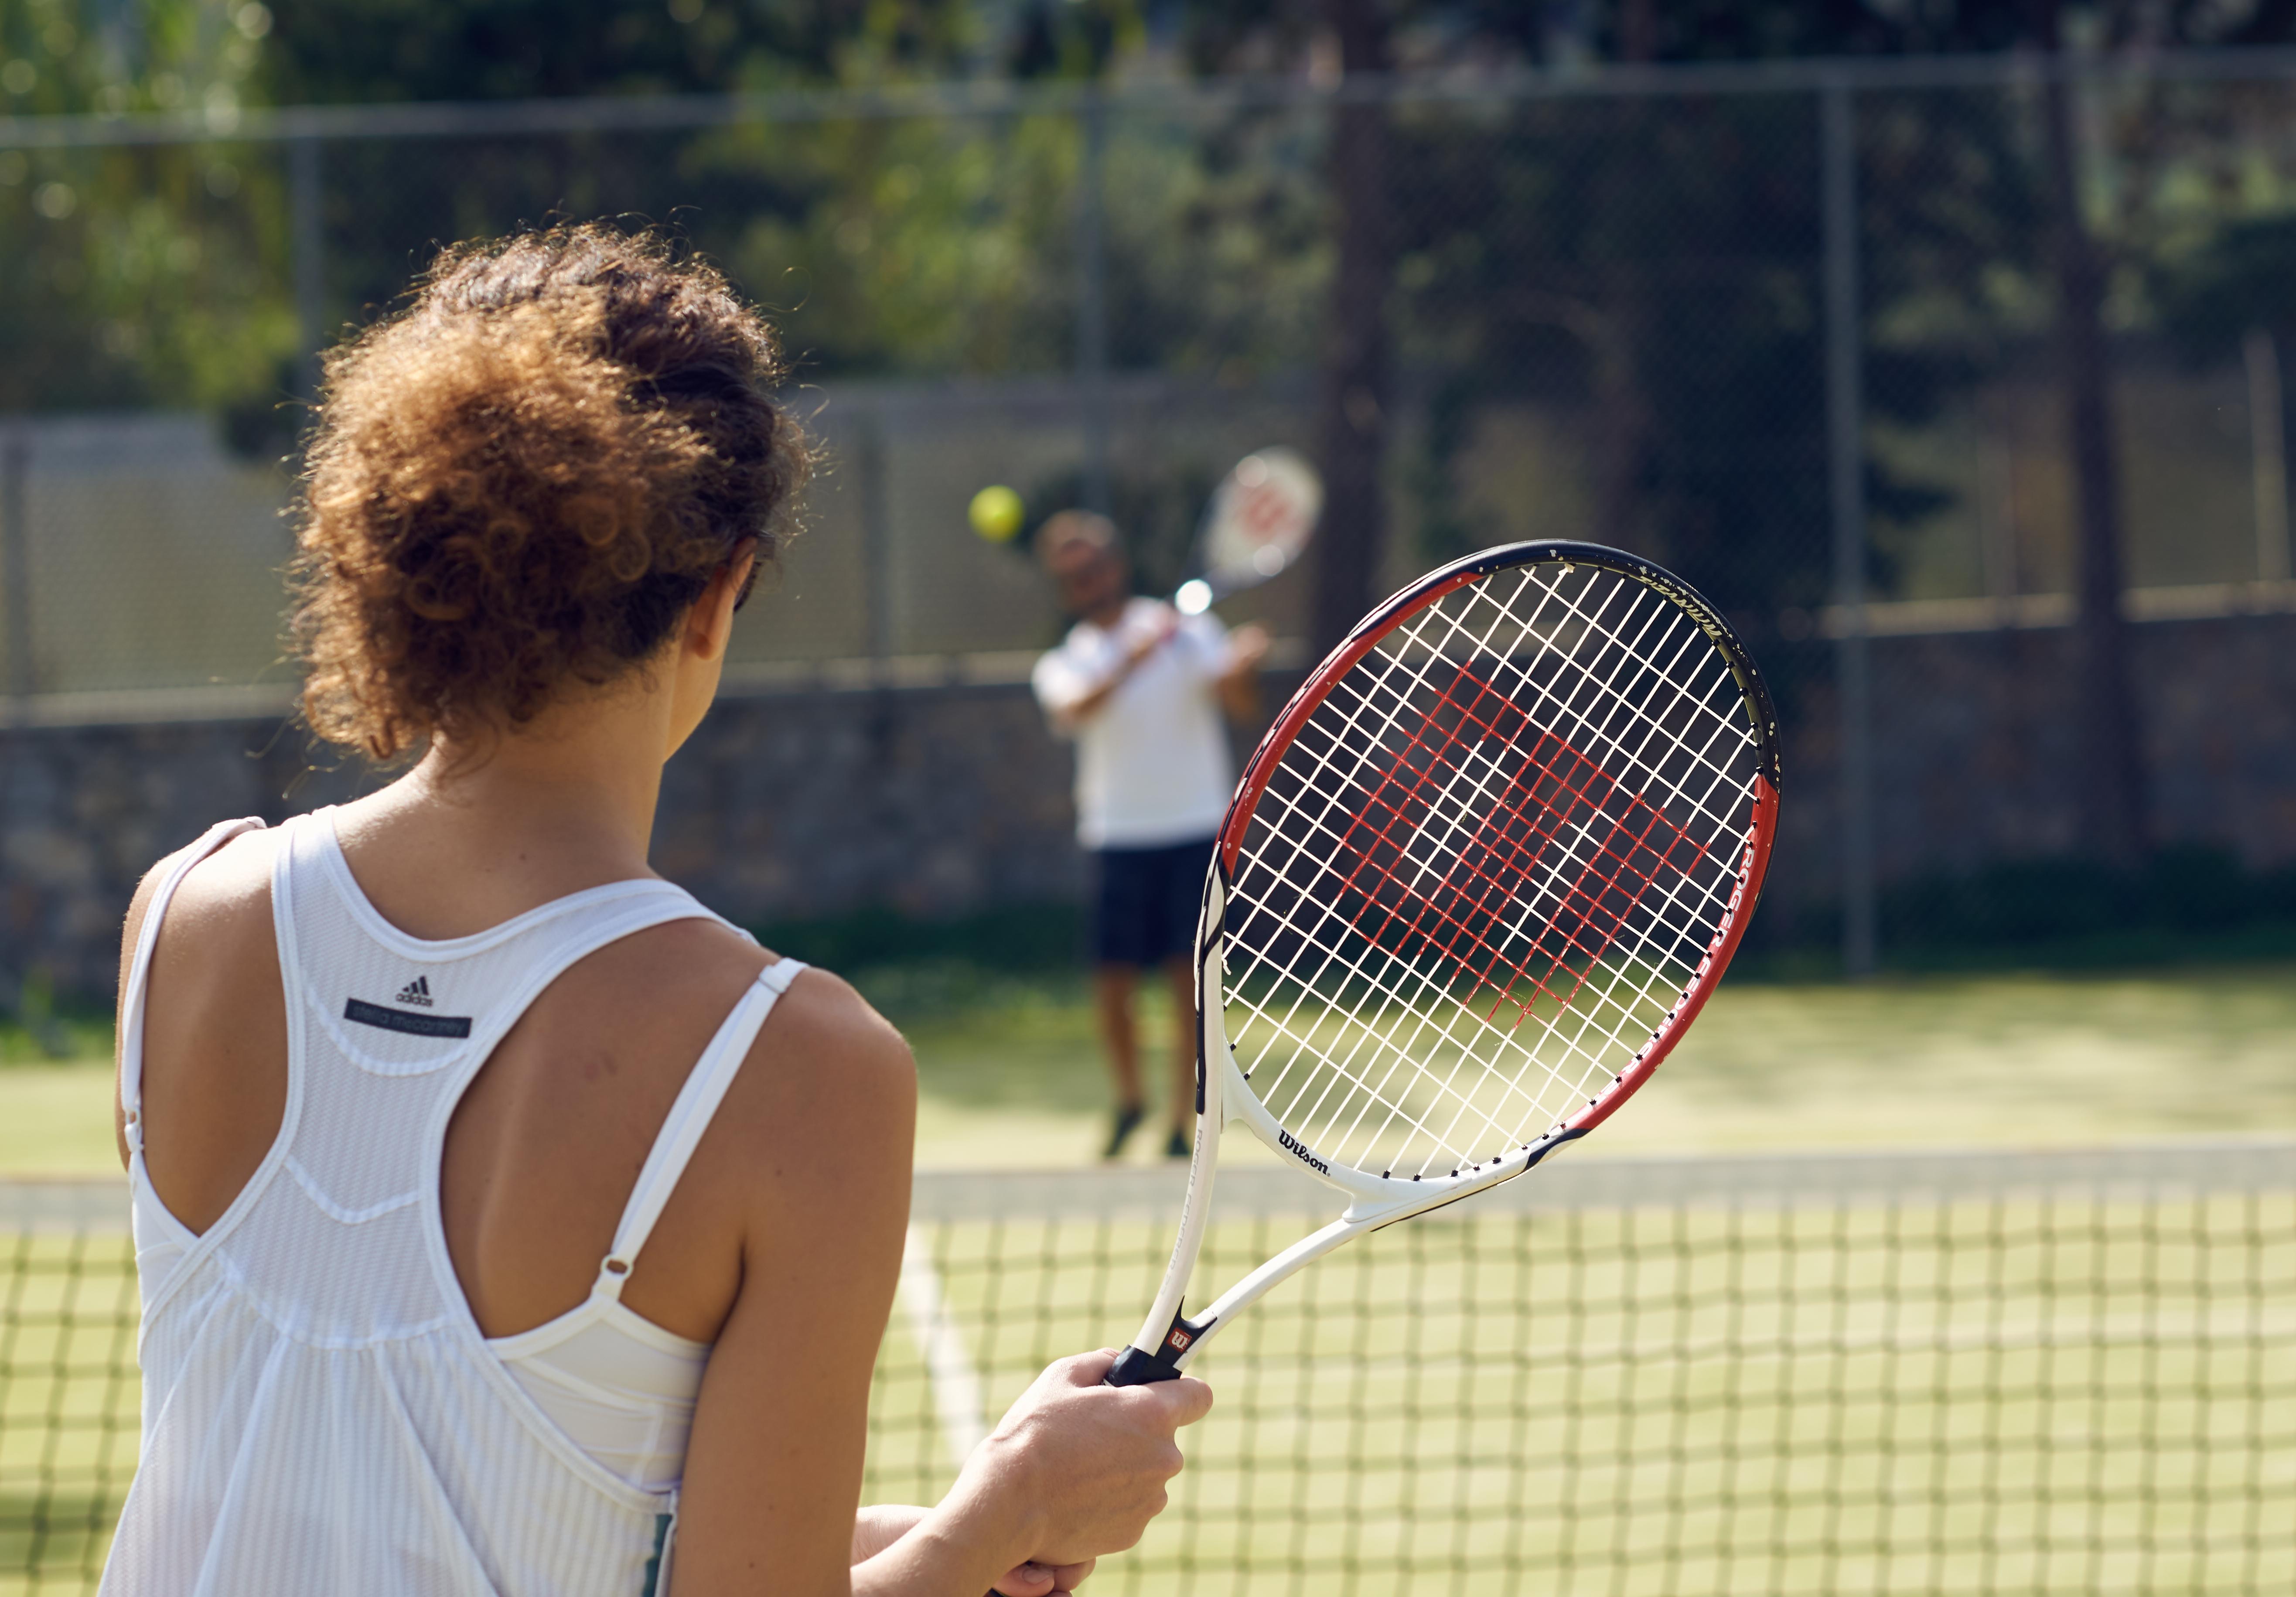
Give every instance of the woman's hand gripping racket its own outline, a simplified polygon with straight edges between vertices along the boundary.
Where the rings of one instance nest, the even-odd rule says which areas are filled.
[[[1648,1079],[1698,1013],[1731,959],[1758,895],[1774,838],[1779,778],[1775,712],[1752,661],[1716,610],[1687,586],[1647,561],[1595,545],[1557,542],[1498,547],[1436,571],[1376,609],[1298,692],[1258,747],[1226,816],[1206,885],[1198,939],[1198,1127],[1190,1185],[1169,1270],[1140,1333],[1107,1378],[1120,1387],[1171,1379],[1242,1308],[1302,1266],[1356,1236],[1516,1177],[1609,1117]],[[1190,1319],[1180,1311],[1207,1227],[1221,1131],[1234,1119],[1349,1200],[1341,1217],[1267,1261]]]

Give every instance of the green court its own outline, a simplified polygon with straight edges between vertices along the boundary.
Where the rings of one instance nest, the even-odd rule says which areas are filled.
[[[1397,1227],[1290,1282],[1203,1358],[1220,1405],[1190,1443],[1190,1470],[1142,1550],[1109,1571],[1118,1592],[1468,1593],[2276,1591],[2296,1580],[2296,1462],[2288,1421],[2296,1375],[2296,1192],[2157,1201],[2079,1197],[1961,1202],[1844,1194],[1784,1206],[1695,1200],[1541,1215],[1509,1213]],[[1046,1357],[1095,1338],[1119,1337],[1156,1281],[1167,1232],[1156,1225],[1050,1219],[950,1225],[930,1233],[955,1329],[981,1372],[982,1413],[993,1416]],[[870,1495],[929,1500],[950,1478],[946,1382],[936,1381],[931,1331],[898,1314],[881,1365]],[[1301,1229],[1271,1215],[1218,1231],[1210,1274],[1228,1279]]]
[[[2286,1068],[2296,1025],[2296,963],[2276,963],[2075,977],[2039,974],[1903,978],[1858,986],[1726,982],[1649,1090],[1599,1133],[1602,1153],[1782,1147],[2078,1143],[2128,1138],[2296,1131],[2296,1074]],[[889,1008],[914,1042],[921,1073],[920,1165],[1018,1167],[1085,1163],[1095,1151],[1106,1093],[1081,982],[989,980],[983,990],[905,971],[885,985]],[[1164,1045],[1161,1006],[1142,1004],[1153,1047]]]
[[[2123,1138],[2296,1131],[2296,1074],[2285,1067],[2296,1027],[2296,962],[2259,963],[2086,976],[2025,974],[1909,977],[1861,985],[1726,982],[1649,1092],[1599,1134],[1606,1153],[1768,1147],[2073,1143]],[[859,984],[910,1036],[921,1070],[920,1166],[1061,1168],[1090,1162],[1097,1150],[1106,1095],[1084,982],[1077,977],[1017,978],[954,962],[860,971]],[[24,1035],[0,1025],[0,1173],[101,1173],[118,1168],[110,1125],[109,1028],[77,1027],[82,1059],[61,1065],[42,1061]],[[1151,1062],[1169,1044],[1167,1014],[1144,994],[1140,1008]]]
[[[1287,1283],[1205,1355],[1220,1406],[1193,1437],[1174,1511],[1094,1589],[1140,1593],[1776,1593],[2285,1592],[2296,1566],[2296,968],[2265,966],[2093,977],[1931,977],[1857,987],[1729,986],[1650,1091],[1582,1150],[1472,1206],[1374,1236]],[[1090,1171],[1103,1093],[1082,984],[916,968],[863,977],[914,1042],[924,1093],[918,1217],[873,1403],[869,1497],[929,1501],[947,1484],[956,1454],[1051,1356],[1128,1336],[1160,1277],[1180,1187],[1177,1170]],[[83,1591],[135,1456],[132,1275],[116,1212],[96,1191],[97,1229],[13,1228],[0,1304],[0,1593]],[[0,1073],[0,1130],[10,1175],[103,1174],[111,1167],[105,1062],[34,1063],[19,1035]],[[1321,1219],[1268,1159],[1230,1177],[1199,1288],[1214,1290]],[[1929,1159],[1906,1147],[1972,1149],[1967,1159]]]
[[[1287,1283],[1206,1353],[1219,1405],[1188,1439],[1191,1465],[1143,1548],[1105,1566],[1095,1589],[1128,1593],[1872,1593],[2281,1592],[2296,1574],[2296,1178],[2285,1144],[2156,1153],[1569,1161],[1442,1217],[1384,1232]],[[928,1177],[872,1404],[869,1500],[929,1501],[947,1485],[957,1456],[1049,1357],[1125,1336],[1160,1274],[1175,1188],[1160,1175],[1082,1173],[1057,1177]],[[121,1237],[32,1234],[13,1243],[0,1388],[0,1593],[84,1590],[133,1462],[135,1418],[128,1252]],[[1313,1223],[1288,1172],[1234,1175],[1204,1279],[1228,1280]]]

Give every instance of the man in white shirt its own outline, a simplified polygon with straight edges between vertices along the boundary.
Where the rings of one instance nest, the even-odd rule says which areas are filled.
[[[1118,1101],[1105,1156],[1115,1158],[1145,1114],[1131,999],[1142,970],[1164,970],[1177,1020],[1168,1156],[1188,1157],[1193,1100],[1193,944],[1203,879],[1234,780],[1222,714],[1242,723],[1257,713],[1256,671],[1268,643],[1262,629],[1247,625],[1231,635],[1211,614],[1184,618],[1165,602],[1134,595],[1114,526],[1103,517],[1073,510],[1051,517],[1038,535],[1037,554],[1078,624],[1034,668],[1033,688],[1055,730],[1077,744],[1076,805],[1078,839],[1094,858],[1095,884],[1093,921],[1096,1007]]]

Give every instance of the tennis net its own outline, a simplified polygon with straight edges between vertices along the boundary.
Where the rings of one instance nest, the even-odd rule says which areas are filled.
[[[1219,1405],[1186,1438],[1190,1467],[1140,1549],[1104,1562],[1092,1589],[1112,1593],[2274,1593],[2296,1590],[2296,1144],[2253,1143],[2088,1152],[1572,1161],[1353,1246],[1290,1282],[1227,1332],[1202,1361]],[[1054,1175],[921,1175],[907,1257],[872,1398],[867,1501],[931,1501],[1008,1400],[1053,1356],[1128,1336],[1161,1273],[1180,1188],[1177,1172],[1099,1171]],[[116,1184],[0,1183],[0,1593],[89,1591],[135,1455],[135,1290]],[[1201,1283],[1222,1283],[1327,1216],[1329,1198],[1285,1170],[1226,1171]]]

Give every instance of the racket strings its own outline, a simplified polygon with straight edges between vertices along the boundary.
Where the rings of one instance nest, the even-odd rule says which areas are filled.
[[[1391,727],[1396,718],[1391,711],[1382,717],[1382,730]],[[1351,836],[1338,839],[1343,850],[1355,840]],[[1362,717],[1359,714],[1350,718],[1357,723],[1361,722]],[[1424,680],[1423,671],[1419,679],[1423,685]]]
[[[1381,642],[1332,687],[1273,772],[1239,851],[1229,906],[1229,1034],[1252,1089],[1282,1125],[1324,1157],[1389,1175],[1444,1174],[1513,1151],[1568,1118],[1616,1081],[1677,1003],[1710,946],[1749,833],[1753,741],[1728,664],[1681,608],[1640,585],[1598,571],[1533,565],[1475,582],[1425,610]]]
[[[1432,1134],[1432,1129],[1429,1126],[1423,1126],[1421,1122],[1414,1122],[1414,1125],[1419,1125],[1419,1128],[1423,1131],[1428,1131],[1428,1134]],[[1380,1037],[1380,1042],[1389,1042],[1389,1044],[1394,1044],[1394,1037],[1388,1034],[1386,1037]],[[1520,1085],[1520,1077],[1522,1077],[1522,1071],[1518,1071],[1513,1079],[1515,1085]],[[1384,719],[1390,724],[1395,717],[1389,713],[1389,716],[1384,716]],[[1357,714],[1352,717],[1352,720],[1358,720],[1363,717]],[[1423,1037],[1416,1037],[1416,1042],[1423,1042]],[[1373,1083],[1373,1085],[1384,1085],[1384,1083]],[[1288,1109],[1297,1109],[1297,1106],[1288,1106]],[[1368,1101],[1364,1108],[1368,1110]],[[1438,1134],[1438,1141],[1443,1141],[1439,1137],[1439,1134]],[[1488,643],[1488,638],[1482,642]],[[1330,1087],[1330,1083],[1327,1083],[1327,1087]]]
[[[1454,1052],[1452,1070],[1439,1084],[1446,1094],[1460,1100],[1459,1103],[1451,1105],[1454,1110],[1448,1124],[1439,1130],[1431,1127],[1423,1127],[1434,1132],[1436,1141],[1441,1150],[1453,1151],[1451,1134],[1456,1131],[1465,1101],[1456,1092],[1456,1081],[1465,1062]],[[1519,1068],[1512,1075],[1502,1077],[1508,1087],[1519,1091],[1528,1070]],[[1484,719],[1481,730],[1493,733],[1507,733],[1514,729],[1491,725],[1488,718],[1470,717],[1469,719]],[[1423,668],[1414,676],[1414,685],[1422,689],[1428,685],[1429,672]],[[1558,1085],[1562,1078],[1560,1071],[1549,1068],[1547,1086]],[[1483,1117],[1489,1130],[1502,1132],[1505,1129],[1487,1113]],[[1423,627],[1406,636],[1423,644],[1426,642]],[[1490,648],[1492,640],[1488,633],[1476,641],[1482,648]],[[1360,1113],[1349,1126],[1350,1131],[1360,1128],[1363,1117]],[[1439,647],[1434,652],[1434,659],[1444,659],[1447,651]],[[1384,1124],[1391,1129],[1394,1117],[1390,1114]],[[1478,693],[1478,699],[1488,703],[1488,695]],[[1396,718],[1390,715],[1388,718],[1390,731]],[[1443,719],[1439,709],[1435,718]],[[1371,1106],[1366,1102],[1363,1107],[1367,1110]]]

